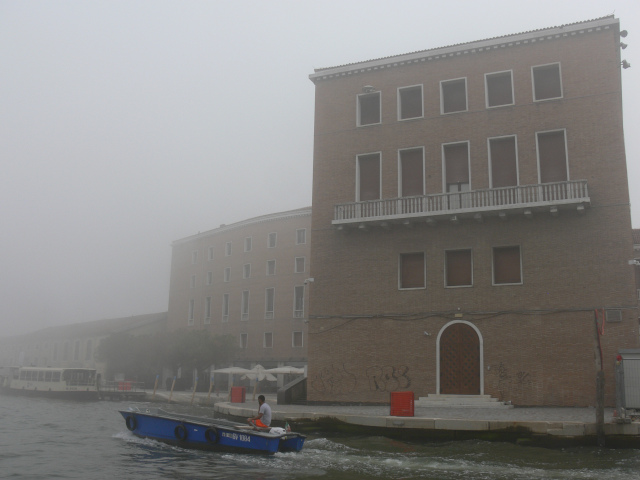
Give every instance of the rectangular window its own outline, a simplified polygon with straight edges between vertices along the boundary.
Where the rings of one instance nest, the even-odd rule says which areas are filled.
[[[275,288],[267,288],[265,291],[265,319],[273,319],[274,317],[275,290]]]
[[[606,322],[611,323],[618,323],[622,322],[622,310],[608,309],[606,311]]]
[[[209,271],[208,273],[207,271],[206,284],[207,285],[212,285],[213,281],[213,272]]]
[[[242,293],[241,304],[241,320],[245,320],[244,321],[248,320],[249,314],[249,291],[245,289]]]
[[[565,130],[557,130],[559,131],[541,132],[536,134],[538,154],[539,174],[540,183],[544,183],[563,182],[568,180],[568,167],[565,134]]]
[[[299,229],[297,230],[296,231],[296,244],[306,244],[306,229]]]
[[[206,297],[205,302],[205,319],[204,324],[209,324],[211,320],[211,305],[212,305],[211,301],[211,297]]]
[[[518,284],[522,284],[521,261],[520,246],[509,246],[505,247],[493,247],[493,285]]]
[[[299,331],[296,331],[292,332],[292,346],[295,348],[302,348],[303,346],[303,332]]]
[[[196,264],[197,260],[197,256],[198,252],[197,251],[193,251],[192,254],[192,259],[191,257],[192,264]]]
[[[472,250],[451,250],[445,252],[445,285],[448,287],[472,286],[473,282],[472,265]]]
[[[562,88],[560,64],[556,62],[555,64],[551,64],[532,67],[533,89],[534,101],[546,100],[560,98],[563,96]]]
[[[303,273],[305,270],[305,257],[296,257],[295,260],[295,264],[294,269],[295,273]]]
[[[403,120],[423,117],[423,92],[422,85],[415,86],[398,88],[398,119]]]
[[[78,361],[79,360],[80,352],[80,341],[76,339],[74,347],[74,352],[73,357],[74,361]]]
[[[226,267],[224,270],[224,282],[229,282],[230,280],[230,267]]]
[[[213,246],[209,246],[208,249],[208,260],[210,261],[214,259],[214,248]]]
[[[269,276],[275,275],[276,269],[276,260],[271,260],[267,261],[267,270],[266,275]]]
[[[246,279],[250,278],[251,274],[251,265],[249,264],[244,264],[243,267],[243,278]]]
[[[272,332],[265,332],[264,334],[263,347],[266,348],[273,348],[273,336]]]
[[[447,144],[443,145],[444,166],[445,176],[445,192],[465,192],[470,190],[469,157],[469,153],[468,142],[460,142],[462,143]]]
[[[504,71],[495,73],[485,74],[486,104],[487,108],[495,107],[514,104],[513,94],[512,73],[511,71]]]
[[[508,137],[492,138],[488,140],[489,151],[490,173],[491,174],[490,181],[491,188],[498,188],[518,185],[518,174],[517,157],[516,136],[510,136]]]
[[[232,242],[226,242],[225,247],[225,256],[230,256],[232,253]]]
[[[228,322],[229,316],[229,294],[223,294],[222,309],[222,321],[224,322]]]
[[[195,301],[196,300],[192,299],[189,301],[188,314],[188,325],[193,325],[194,323],[194,307]]]
[[[240,336],[240,348],[243,349],[247,349],[248,347],[248,334],[246,333],[241,333]]]
[[[461,78],[459,79],[449,80],[440,82],[441,94],[441,113],[444,114],[466,111],[467,109],[466,78]]]
[[[381,182],[380,167],[381,165],[379,152],[373,154],[359,155],[357,158],[357,183],[356,181],[357,190],[356,201],[364,201],[377,200],[381,198]]]
[[[363,126],[377,124],[381,123],[381,97],[380,92],[374,92],[372,93],[361,94],[357,96],[357,126]]]
[[[399,261],[399,289],[406,289],[425,288],[425,260],[423,252],[419,252],[413,253],[400,254]]]
[[[244,243],[244,251],[246,252],[250,252],[252,249],[252,237],[246,237]]]
[[[304,314],[304,286],[294,286],[294,318],[303,318]]]
[[[268,234],[268,248],[276,248],[277,234],[276,232],[273,232]]]
[[[190,280],[190,288],[195,288],[196,284],[196,277],[195,275],[191,275]]]
[[[424,195],[424,161],[423,148],[417,148],[413,149],[399,150],[400,182],[400,197],[419,196]]]

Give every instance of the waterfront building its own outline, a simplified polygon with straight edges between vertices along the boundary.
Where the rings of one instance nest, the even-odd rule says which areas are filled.
[[[6,367],[17,366],[78,368],[93,368],[104,377],[106,369],[106,364],[97,360],[95,355],[101,341],[114,334],[149,335],[165,331],[167,322],[167,312],[156,313],[78,323],[74,324],[50,327],[26,334],[0,338],[0,366]]]
[[[610,17],[317,70],[309,77],[316,85],[311,266],[309,329],[308,402],[388,403],[390,391],[412,390],[416,398],[431,395],[486,395],[518,405],[586,406],[596,402],[596,373],[602,367],[606,376],[605,404],[614,405],[614,362],[619,349],[638,348],[638,317],[634,270],[628,261],[634,257],[623,131],[621,77],[626,66],[620,57],[620,20]]]
[[[240,348],[234,365],[252,369],[257,363],[268,369],[284,365],[301,367],[307,364],[307,316],[306,305],[307,289],[305,283],[309,276],[309,257],[311,208],[303,208],[253,218],[173,241],[168,314],[168,331],[183,329],[208,331],[215,335],[232,335]],[[226,382],[226,375],[221,380]]]

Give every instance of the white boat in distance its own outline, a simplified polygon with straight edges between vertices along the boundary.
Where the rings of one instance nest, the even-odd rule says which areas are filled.
[[[51,398],[86,400],[98,400],[97,374],[95,369],[79,368],[23,367],[10,367],[4,369],[4,374],[0,374],[0,392],[10,394]]]

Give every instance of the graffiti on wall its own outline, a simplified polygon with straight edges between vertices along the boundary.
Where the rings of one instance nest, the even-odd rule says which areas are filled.
[[[394,391],[407,389],[411,384],[410,378],[407,374],[410,368],[402,364],[401,366],[373,366],[368,368],[366,373],[369,383],[369,387],[371,391],[391,392]]]
[[[530,372],[520,371],[512,372],[510,368],[501,361],[499,364],[491,367],[491,370],[496,377],[497,383],[497,389],[500,393],[500,397],[504,399],[512,395],[515,388],[520,389],[532,386],[532,378]]]
[[[353,392],[357,383],[355,375],[347,371],[346,367],[343,363],[342,365],[332,365],[323,369],[316,375],[312,379],[310,383],[311,387],[318,392],[339,395]]]

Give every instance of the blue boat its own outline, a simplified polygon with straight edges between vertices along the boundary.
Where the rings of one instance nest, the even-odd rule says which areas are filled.
[[[306,437],[297,433],[288,432],[280,428],[274,428],[263,431],[253,429],[248,425],[221,419],[214,419],[169,412],[159,409],[145,409],[131,408],[125,411],[120,411],[129,430],[138,437],[154,439],[161,442],[181,447],[205,450],[262,454],[274,454],[278,452],[296,452],[302,449]]]

